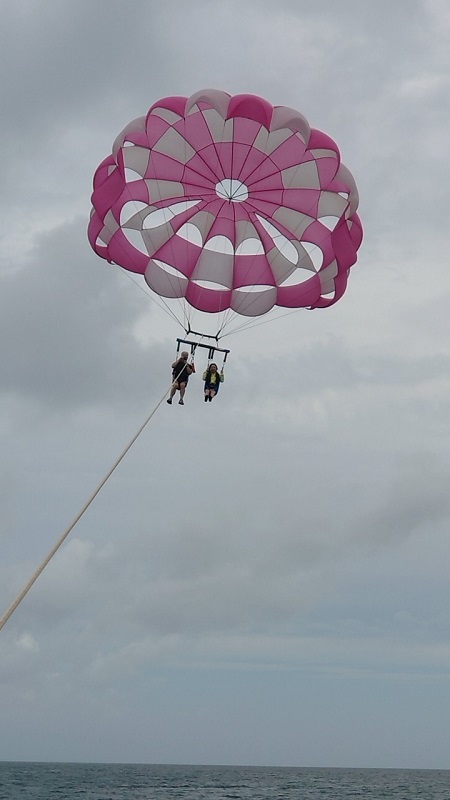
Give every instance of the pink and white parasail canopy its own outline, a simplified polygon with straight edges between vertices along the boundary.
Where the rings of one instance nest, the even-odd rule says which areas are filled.
[[[143,274],[149,287],[159,295],[168,298],[184,298],[189,305],[204,312],[231,310],[249,317],[263,315],[274,307],[326,307],[336,302],[345,292],[350,267],[356,262],[363,230],[357,213],[358,195],[353,176],[341,162],[338,147],[329,136],[310,127],[306,119],[292,108],[272,105],[260,97],[245,94],[233,96],[219,90],[205,90],[188,97],[169,97],[158,100],[145,115],[131,122],[115,140],[112,152],[95,171],[91,218],[88,230],[89,242],[98,255],[131,271]]]

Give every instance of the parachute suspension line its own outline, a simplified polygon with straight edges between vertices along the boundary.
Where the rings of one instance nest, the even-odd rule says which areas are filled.
[[[190,349],[191,363],[195,360],[195,353],[198,346],[204,346],[199,342],[194,342],[187,340],[182,339],[177,337],[176,361],[178,359],[181,346],[182,342],[183,343],[190,345]],[[177,381],[178,375],[173,379]],[[180,374],[183,369],[183,366],[180,370]]]
[[[250,316],[244,321],[230,331],[229,327],[234,319],[238,316],[238,312],[235,312],[231,307],[226,310],[219,332],[228,334],[246,328],[256,325],[254,316]],[[251,275],[255,259],[260,253],[255,253],[254,255],[248,254],[245,274],[242,275],[244,280]],[[247,234],[250,227],[254,228],[254,221],[248,212],[243,235],[243,239],[247,238]],[[252,173],[253,180],[258,180],[260,175],[262,164]],[[259,237],[262,249],[267,259],[267,249],[264,241]],[[251,290],[255,291],[258,285],[250,281],[248,285]],[[257,299],[257,295],[255,292],[255,299],[247,303],[247,308],[250,308]],[[287,238],[280,248],[281,252],[288,244]],[[251,213],[256,215],[256,207]],[[251,206],[251,197],[247,201]],[[274,285],[276,285],[275,277],[274,279]]]
[[[216,143],[224,140],[226,126],[228,121],[222,118],[221,122],[222,130],[220,135],[220,127],[218,127],[217,140],[212,136],[212,143],[217,161],[217,165],[222,169],[215,168],[215,178],[218,184],[222,176],[227,174],[227,170],[226,165],[222,163],[220,151]],[[190,329],[196,314],[197,309],[186,304],[186,315],[189,328]],[[226,308],[217,312],[219,324],[219,333],[224,323],[221,317],[225,317],[230,310]],[[210,162],[204,158],[200,149],[197,154],[208,170],[212,170],[212,166]],[[205,287],[199,284],[196,285],[199,291],[199,299],[201,298]],[[221,252],[216,241],[214,249],[208,247],[209,251]],[[208,128],[208,123],[201,109],[199,109],[203,116],[205,124]],[[216,210],[215,215],[216,218],[220,217],[220,211]],[[221,208],[227,205],[227,201],[224,198]],[[201,207],[207,211],[209,203]],[[206,235],[209,236],[210,227]],[[202,250],[206,244],[204,240]],[[186,137],[185,140],[185,149],[186,147]],[[195,267],[193,273],[195,275]],[[216,196],[215,200],[219,199]]]
[[[232,318],[237,314],[230,306],[224,310],[222,316],[220,320],[219,329],[217,334],[218,338],[222,332],[227,326],[231,317]],[[229,200],[229,204],[232,206],[234,217],[234,226],[236,232],[236,211],[234,205]],[[233,241],[233,248],[235,252],[236,246],[235,241]],[[235,255],[234,251],[233,262]]]
[[[247,180],[251,184],[260,181],[264,162],[262,162],[247,175]],[[258,257],[259,253],[255,253],[252,255],[247,255],[247,264],[245,276],[244,275],[246,281],[251,275],[255,259]],[[247,237],[247,233],[250,226],[254,229],[255,223],[256,208],[253,207],[252,217],[247,209],[246,211],[247,215],[245,233],[245,237]],[[264,242],[259,234],[258,238],[264,253],[267,259],[267,251]],[[257,286],[252,280],[248,284],[252,290],[255,290]],[[250,207],[253,206],[250,191],[247,202]],[[266,139],[266,144],[269,138],[269,131],[264,128],[264,132]],[[242,325],[246,326],[251,321],[253,321],[254,317],[250,320],[246,320]],[[254,300],[249,302],[247,307],[250,307],[256,300],[256,295]],[[259,132],[262,133],[262,128]],[[265,153],[265,148],[262,149]]]
[[[274,321],[297,311],[302,307],[295,308],[283,314],[256,322],[255,317],[251,317],[230,330],[227,330],[227,336],[244,330],[248,330],[254,327],[265,324],[269,322]],[[289,244],[289,239],[280,229],[279,223],[275,220],[275,225],[271,222],[270,224],[281,232],[285,239],[281,246],[277,245],[279,250],[283,255],[283,250],[286,249]],[[309,212],[314,219],[314,202],[312,201],[310,206],[305,213]],[[328,234],[325,230],[316,246],[319,247]],[[267,252],[263,241],[261,242],[266,256],[267,258]],[[220,330],[221,332],[228,324],[228,319],[227,321]],[[249,263],[249,267],[246,274],[248,274],[253,263]],[[249,307],[253,304],[251,301],[247,306]],[[247,202],[251,204],[250,197]],[[253,288],[257,287],[255,283],[252,287]],[[267,232],[270,237],[272,235]]]
[[[227,329],[227,335],[244,329],[248,329],[273,320],[266,320],[255,323],[255,317],[252,317],[230,331],[227,327],[234,316],[232,309],[230,308],[227,315],[222,324],[220,331]],[[271,218],[270,224],[283,235],[284,239],[283,244],[277,246],[281,253],[289,246],[289,238],[285,232],[280,231],[280,225],[270,214]],[[262,163],[260,163],[247,178],[251,177],[253,182],[259,180],[261,175]],[[244,278],[251,274],[254,258],[248,256],[247,269]],[[314,219],[314,201],[312,201],[306,213],[311,213]],[[249,225],[253,223],[249,213],[246,224],[246,233]],[[260,239],[264,252],[267,259],[267,250],[264,241]],[[257,207],[253,207],[252,214],[257,216]],[[247,200],[247,204],[252,206],[251,195]],[[270,177],[277,174],[276,168],[274,172],[265,177]],[[290,178],[289,187],[294,179],[294,173]],[[256,288],[257,284],[249,284],[254,291]],[[249,308],[252,304],[251,300],[246,308]],[[268,237],[273,238],[267,230]],[[324,234],[324,238],[328,234]],[[266,135],[269,135],[267,130]],[[274,285],[277,285],[276,280]],[[285,313],[280,316],[285,316]],[[278,315],[277,319],[281,318]],[[259,220],[257,221],[261,224]]]
[[[229,350],[225,350],[224,353],[222,361],[222,365],[221,369],[223,370],[226,362],[227,361],[227,357],[229,352]]]
[[[223,361],[222,368],[223,368],[230,350],[218,346],[218,341],[217,337],[198,334],[192,331],[190,332],[200,337],[200,341],[194,341],[190,339],[185,339],[177,338],[177,344],[176,359],[178,359],[181,344],[189,345],[191,352],[191,363],[193,362],[197,348],[208,350],[207,363],[207,367],[213,361],[215,361],[215,353],[219,353],[223,354]],[[203,343],[202,339],[211,339],[215,340],[215,345],[209,342]]]
[[[136,215],[140,218],[142,228],[145,220],[144,212],[143,214],[144,209],[140,208],[136,200],[131,193],[127,182],[125,182],[125,186],[127,193],[129,203],[133,204],[136,211]],[[180,320],[165,301],[163,300],[160,294],[161,301],[167,313],[182,327],[184,327]],[[181,297],[175,297],[171,299],[176,299],[182,316],[186,320],[186,313]],[[159,305],[154,298],[150,295],[135,281],[134,281],[156,304]],[[105,227],[109,230],[112,235],[116,230],[108,228],[108,225],[104,222]],[[118,243],[124,253],[126,252],[119,239]],[[136,270],[136,274],[142,275],[138,268]],[[130,271],[125,268],[121,268],[128,274]],[[171,236],[170,239],[170,246],[174,247],[171,242]],[[160,209],[164,211],[164,206]],[[170,283],[170,275],[168,275],[169,281]],[[128,252],[126,256],[130,257]],[[132,281],[133,279],[129,276]],[[133,261],[131,256],[131,261]]]
[[[279,320],[280,319],[298,312],[312,309],[308,307],[298,307],[300,308],[295,308],[273,317],[266,319],[259,319],[259,321],[254,321],[259,318],[251,318],[227,332],[227,336],[244,331]]]
[[[182,327],[184,327],[183,322],[179,319],[175,313],[168,305],[159,295],[161,303],[140,284],[133,278],[130,271],[117,265],[124,275],[132,282],[146,295],[148,299],[156,305],[163,311],[169,315],[176,323]]]
[[[119,264],[115,262],[109,262],[120,268],[124,274],[137,286],[146,294],[148,298],[169,315],[181,326],[183,325],[176,315],[165,302],[165,301],[161,299],[161,304],[151,295],[135,280],[131,276],[131,271],[123,267]],[[141,214],[141,210],[137,207],[136,201],[130,196],[130,200],[135,206],[137,212],[143,222],[143,218]],[[134,274],[143,275],[137,269]],[[119,245],[125,254],[124,248],[119,241]],[[113,233],[112,229],[110,232]]]
[[[178,320],[181,327],[185,328],[187,322],[189,322],[189,314],[188,305],[183,296],[177,296],[177,278],[168,271],[165,273],[171,288],[173,291],[173,295],[170,299],[175,300],[178,306],[180,314],[184,322]],[[164,244],[169,247],[173,256],[172,261],[174,265],[176,262],[174,251],[174,244],[173,240],[177,233],[175,230],[172,235]],[[161,205],[160,210],[163,211],[167,207]],[[160,295],[158,296],[161,298],[164,296]],[[171,199],[171,203],[173,203],[173,199]]]
[[[98,485],[82,508],[75,517],[34,573],[11,605],[0,619],[0,630],[1,630],[33,585],[75,526],[92,503],[101,490],[143,431],[165,399],[170,387],[169,387],[153,409],[147,418],[123,450],[115,462]]]
[[[220,330],[220,332],[227,330],[232,321],[238,314],[233,308],[229,307],[225,312]],[[247,210],[244,233],[239,237],[243,240],[247,239],[247,235],[250,227],[253,229],[254,225],[250,215]],[[247,264],[244,279],[246,279],[251,273],[256,255],[256,252],[252,257],[251,253],[247,255]],[[250,174],[254,176],[258,176],[252,180],[258,180],[262,169],[262,163],[259,167]],[[232,203],[235,220],[235,230],[237,227],[236,208]],[[241,173],[246,163],[250,152],[250,150],[240,168]],[[250,282],[249,285],[253,290],[256,288],[256,284]]]
[[[140,218],[142,229],[145,221],[144,210],[139,207],[137,202],[131,193],[127,183],[126,184],[127,193],[129,198],[129,202],[133,204],[136,210],[136,213]],[[166,302],[163,299],[162,302],[167,310],[177,322],[179,324],[183,327],[175,312],[172,311]],[[183,304],[182,299],[178,297],[174,297],[177,301],[181,314],[185,318],[186,316]],[[173,289],[173,285],[169,273],[167,276]],[[172,248],[173,246],[171,240],[170,236],[169,243]],[[160,209],[164,212],[164,206]],[[163,298],[160,294],[159,297]],[[148,257],[151,258],[150,254]]]

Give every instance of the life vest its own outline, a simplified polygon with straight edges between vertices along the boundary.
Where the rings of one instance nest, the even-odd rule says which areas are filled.
[[[219,389],[221,381],[221,375],[217,369],[215,373],[211,373],[213,372],[209,369],[206,375],[205,384],[205,386],[208,386],[210,388],[215,388],[216,392],[217,393]],[[214,374],[216,375],[216,381],[215,383],[211,383],[211,376]]]

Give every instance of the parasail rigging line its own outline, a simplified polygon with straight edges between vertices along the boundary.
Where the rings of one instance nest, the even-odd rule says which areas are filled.
[[[152,418],[165,399],[170,387],[169,387],[153,409],[145,421],[140,427],[95,489],[89,498],[60,537],[30,578],[19,594],[0,619],[0,630],[1,630],[43,571],[68,536],[92,503],[108,480],[124,458]]]
[[[130,279],[155,302],[157,306],[166,311],[166,313],[176,320],[177,323],[184,327],[183,325],[173,310],[171,309],[162,296],[160,295],[161,305],[150,295],[145,290],[137,281],[133,280],[130,275]],[[128,184],[126,184],[126,190],[129,198],[128,202],[135,206],[136,213],[140,218],[142,226],[144,224],[145,218],[144,214],[135,199],[132,195]],[[180,298],[176,298],[178,302],[179,309],[184,318],[187,316]],[[118,265],[127,275],[130,271]],[[124,253],[125,252],[121,243],[118,243]],[[138,270],[136,274],[142,274]],[[107,226],[105,220],[105,228]]]
[[[227,332],[226,336],[228,337],[234,334],[244,331],[250,330],[261,325],[265,325],[278,320],[282,318],[298,312],[302,310],[311,310],[306,307],[304,308],[297,308],[291,309],[285,312],[269,318],[263,318],[258,321],[252,318],[244,322],[231,330]]]
[[[147,297],[147,298],[168,315],[179,325],[182,327],[185,327],[183,323],[177,316],[175,313],[164,300],[164,299],[160,297],[161,303],[148,291],[145,288],[145,287],[132,277],[132,273],[119,265],[117,265],[121,272],[123,274],[141,290]]]

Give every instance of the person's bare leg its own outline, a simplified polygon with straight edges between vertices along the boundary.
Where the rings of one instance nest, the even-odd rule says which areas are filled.
[[[178,384],[177,383],[173,383],[171,388],[170,395],[167,401],[167,403],[171,404],[172,402],[173,397],[178,388]]]

